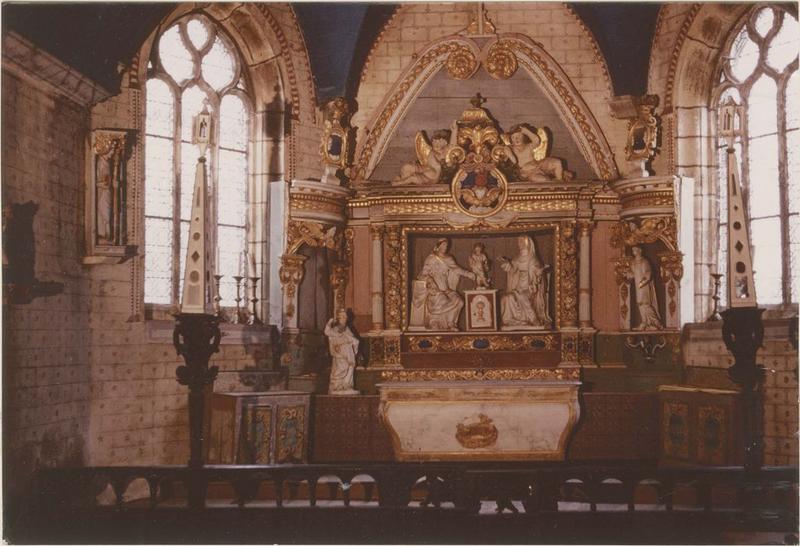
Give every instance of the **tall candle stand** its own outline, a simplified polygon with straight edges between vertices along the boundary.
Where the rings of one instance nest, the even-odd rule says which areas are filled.
[[[239,275],[233,276],[236,286],[235,311],[235,313],[232,322],[236,324],[247,322],[242,320],[242,312],[241,305],[242,299],[241,290],[241,284],[244,277]]]
[[[718,321],[722,320],[722,316],[720,315],[718,305],[719,305],[720,297],[719,293],[721,285],[721,279],[724,275],[720,273],[712,273],[711,276],[714,280],[714,292],[712,297],[713,303],[713,307],[711,315],[707,318],[706,322],[711,322]]]
[[[220,289],[220,285],[221,279],[224,275],[214,275],[213,277],[215,281],[215,295],[213,299],[214,303],[214,312],[217,317],[220,317],[221,313],[221,308],[220,304],[221,300]]]
[[[259,300],[257,296],[257,284],[261,277],[249,277],[252,285],[252,297],[251,301],[252,305],[251,315],[249,323],[256,325],[263,324],[261,320],[258,316],[257,309],[257,304]]]

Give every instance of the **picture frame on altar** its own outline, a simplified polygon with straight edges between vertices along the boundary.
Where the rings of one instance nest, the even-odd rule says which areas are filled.
[[[497,308],[497,289],[477,289],[475,290],[467,290],[464,292],[466,303],[466,331],[498,331]]]

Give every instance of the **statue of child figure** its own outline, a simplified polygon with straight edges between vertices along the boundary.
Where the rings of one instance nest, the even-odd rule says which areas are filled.
[[[332,358],[332,362],[329,387],[329,394],[336,395],[352,395],[360,393],[353,389],[353,378],[359,342],[347,325],[347,313],[345,309],[339,309],[336,313],[336,318],[330,318],[324,329],[324,334],[328,337],[329,349]]]
[[[491,281],[488,277],[489,271],[489,260],[485,252],[485,248],[484,244],[479,242],[474,245],[473,252],[469,259],[470,268],[475,277],[476,288],[486,288],[491,286]]]

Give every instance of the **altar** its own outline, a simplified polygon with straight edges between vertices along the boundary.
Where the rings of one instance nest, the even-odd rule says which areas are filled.
[[[280,258],[285,340],[280,361],[294,374],[333,374],[333,368],[353,369],[354,390],[380,396],[380,420],[391,438],[397,460],[561,460],[579,417],[584,375],[608,364],[609,378],[626,365],[620,361],[624,344],[639,347],[650,363],[660,347],[674,347],[679,335],[683,254],[678,249],[677,178],[620,175],[599,130],[586,118],[577,125],[574,108],[550,113],[546,127],[524,117],[542,113],[548,99],[541,97],[520,111],[502,86],[485,78],[471,82],[487,90],[488,101],[479,92],[468,102],[448,95],[448,81],[440,73],[422,93],[450,105],[429,118],[410,100],[381,122],[348,162],[324,158],[330,175],[321,181],[294,181],[291,190],[286,253]],[[341,316],[338,327],[355,353],[333,357],[335,341],[329,336],[332,369],[320,368],[316,356],[326,351],[321,333],[328,316]],[[331,103],[325,134],[353,134],[343,104]],[[319,293],[330,298],[320,318]]]

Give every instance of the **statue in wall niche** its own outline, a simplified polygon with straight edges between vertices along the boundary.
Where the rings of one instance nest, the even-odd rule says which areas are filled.
[[[643,256],[641,247],[634,246],[630,249],[634,257],[631,261],[629,278],[633,281],[641,322],[634,330],[661,330],[663,326],[658,310],[658,303],[656,291],[652,275],[652,268],[648,259]]]
[[[329,394],[336,395],[342,395],[359,394],[357,390],[353,390],[354,372],[359,342],[347,325],[348,318],[346,309],[339,309],[336,313],[334,318],[329,319],[324,329],[324,334],[328,337],[329,349],[332,358],[332,362],[329,386]]]
[[[449,253],[449,240],[441,237],[436,243],[434,248],[424,262],[423,267],[413,285],[409,329],[413,328],[440,331],[458,331],[457,321],[464,304],[463,297],[456,291],[460,278],[465,277],[476,282],[476,274],[460,267]]]
[[[501,318],[503,329],[526,328],[549,328],[552,321],[548,311],[549,296],[548,291],[548,274],[550,267],[542,262],[538,256],[533,238],[521,235],[518,239],[519,253],[514,259],[501,258],[500,268],[507,273],[507,287],[506,292],[501,298]]]
[[[456,144],[457,132],[456,122],[450,130],[438,130],[433,133],[433,137],[430,143],[424,131],[418,132],[415,138],[415,149],[418,162],[402,165],[400,175],[390,182],[394,186],[425,185],[439,183],[441,178],[443,169],[446,164],[446,154],[448,149]]]
[[[97,131],[94,135],[95,203],[96,235],[96,245],[125,245],[124,220],[124,171],[125,133],[120,131]]]
[[[502,139],[511,152],[504,155],[517,167],[519,180],[534,182],[554,180],[571,180],[575,177],[573,172],[564,169],[563,160],[556,157],[547,157],[547,151],[549,138],[545,129],[540,128],[534,132],[524,125],[519,124],[512,127],[508,134],[503,134]]]

